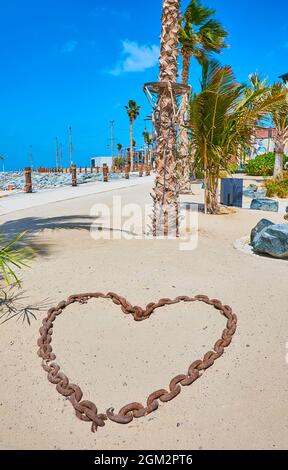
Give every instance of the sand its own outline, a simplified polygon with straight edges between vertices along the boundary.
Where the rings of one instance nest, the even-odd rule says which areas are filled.
[[[44,313],[40,313],[30,326],[14,319],[0,326],[1,349],[0,448],[27,449],[287,449],[288,349],[287,262],[249,255],[233,248],[236,240],[247,235],[262,216],[282,223],[284,215],[239,209],[229,215],[217,216],[199,215],[199,244],[195,251],[180,251],[178,240],[93,240],[90,236],[90,208],[96,202],[111,204],[116,190],[30,208],[2,216],[0,221],[11,234],[30,227],[30,242],[40,250],[30,270],[25,270],[22,276],[27,304],[40,303],[46,298],[51,306],[73,294],[85,291],[114,291],[126,297],[134,304],[143,305],[163,297],[201,293],[218,298],[231,305],[239,317],[239,326],[232,344],[221,358],[191,387],[184,388],[177,398],[146,418],[122,426],[109,422],[95,434],[90,433],[90,425],[77,419],[69,402],[63,399],[48,382],[37,355],[38,332]],[[53,344],[59,363],[72,382],[81,384],[85,399],[94,401],[101,412],[112,406],[118,409],[131,401],[143,402],[150,392],[166,386],[175,374],[186,372],[188,365],[209,350],[220,336],[225,324],[224,319],[215,310],[201,304],[182,304],[160,309],[148,321],[137,323],[109,301],[100,300],[69,308],[56,322]],[[149,194],[151,180],[140,185],[121,189],[123,202],[143,204],[150,201]],[[202,190],[197,184],[195,197],[182,197],[186,201],[200,199]]]

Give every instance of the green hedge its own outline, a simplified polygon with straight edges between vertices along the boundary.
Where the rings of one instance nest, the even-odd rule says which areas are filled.
[[[251,160],[246,164],[245,169],[247,175],[256,176],[272,176],[273,174],[274,167],[275,161],[275,154],[273,153],[268,153],[256,157],[255,159]],[[288,157],[286,156],[284,160],[284,164],[288,161]]]

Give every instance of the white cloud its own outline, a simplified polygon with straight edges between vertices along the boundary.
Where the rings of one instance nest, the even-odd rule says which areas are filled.
[[[136,42],[126,40],[122,42],[122,55],[124,56],[123,60],[118,62],[113,69],[108,72],[113,75],[118,76],[123,73],[134,72],[142,72],[157,65],[160,52],[159,46],[155,45],[150,46],[146,45],[140,45]]]
[[[62,54],[70,54],[74,52],[78,45],[78,42],[74,40],[69,40],[62,46],[61,51]]]

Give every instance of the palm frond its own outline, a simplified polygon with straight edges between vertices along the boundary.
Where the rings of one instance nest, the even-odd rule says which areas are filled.
[[[179,34],[179,40],[183,54],[189,54],[197,59],[201,63],[209,58],[209,53],[220,53],[223,48],[227,47],[225,40],[228,35],[226,31],[223,27],[220,22],[213,18],[215,11],[202,5],[200,1],[196,0],[192,0],[188,6],[181,20],[181,26]]]
[[[20,281],[14,269],[15,268],[21,269],[25,267],[29,268],[30,267],[27,263],[32,257],[35,253],[35,251],[27,248],[23,248],[18,246],[18,242],[24,237],[27,232],[28,231],[24,231],[16,237],[16,238],[9,242],[5,242],[3,235],[1,235],[0,240],[0,268],[7,284],[11,285],[11,278],[20,286]]]
[[[287,102],[283,93],[283,88],[275,87],[271,90],[263,80],[254,75],[249,86],[237,83],[233,70],[229,67],[223,67],[216,61],[204,62],[201,86],[202,91],[192,97],[190,108],[190,116],[191,144],[195,152],[197,162],[203,167],[204,144],[207,152],[209,172],[214,175],[219,175],[219,170],[226,167],[232,155],[237,156],[250,145],[258,123],[268,118],[271,111],[276,120],[281,114],[287,125],[287,112],[285,108]]]

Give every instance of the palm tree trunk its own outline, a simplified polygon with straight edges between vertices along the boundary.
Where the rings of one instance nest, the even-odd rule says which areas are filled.
[[[176,99],[172,92],[172,85],[177,81],[178,34],[180,25],[179,18],[179,0],[163,0],[162,28],[161,39],[160,66],[160,82],[164,82],[168,85],[161,88],[159,93],[158,106],[160,113],[160,120],[157,143],[156,156],[156,176],[152,196],[154,201],[153,216],[153,235],[166,236],[174,234],[178,237],[179,200],[177,187],[176,168],[176,130],[174,124],[174,108],[176,108]]]
[[[189,83],[189,75],[191,59],[191,55],[186,53],[183,53],[182,58],[182,83],[187,86]]]
[[[213,174],[209,174],[209,187],[207,193],[207,212],[214,215],[219,214],[218,189],[219,181],[219,180],[217,175]]]
[[[204,186],[206,189],[204,192],[205,196],[204,198],[206,202],[205,207],[205,214],[212,214],[214,215],[219,214],[220,210],[219,199],[219,174],[220,168],[216,166],[211,168],[208,161],[207,156],[207,147],[205,142],[204,144]]]
[[[283,176],[284,152],[285,154],[285,142],[283,138],[282,140],[282,136],[278,136],[278,137],[275,143],[275,156],[274,175],[273,173],[274,178],[281,177]]]
[[[180,180],[179,182],[180,192],[185,193],[190,193],[191,191],[190,172],[191,174],[191,162],[189,156],[189,140],[188,129],[184,127],[181,129],[180,140]],[[183,53],[182,58],[182,83],[187,86],[189,82],[189,72],[190,68],[191,58],[190,54]],[[189,99],[186,94],[182,99],[182,109],[180,117],[182,127],[183,124],[185,113],[187,113],[189,109]]]
[[[204,146],[203,164],[204,172],[204,213],[207,214],[208,197],[206,196],[208,195],[207,190],[207,185],[208,187],[207,180],[207,146],[206,141],[205,139]]]
[[[130,139],[129,160],[130,172],[132,168],[132,172],[134,170],[134,166],[133,149],[133,123],[131,119],[130,121]]]

